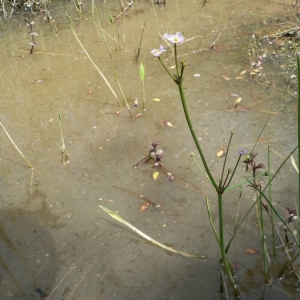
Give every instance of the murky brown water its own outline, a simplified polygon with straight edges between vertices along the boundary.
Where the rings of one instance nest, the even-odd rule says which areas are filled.
[[[41,15],[35,15],[34,30],[38,31],[34,53],[29,55],[30,37],[23,17],[16,16],[1,28],[1,96],[1,121],[16,144],[34,167],[33,172],[13,146],[1,128],[1,233],[0,237],[1,255],[0,299],[77,299],[220,299],[219,288],[220,268],[218,262],[220,255],[207,215],[205,196],[210,196],[214,222],[218,220],[216,196],[189,156],[196,150],[185,121],[177,88],[149,52],[163,43],[157,34],[184,32],[186,39],[195,38],[178,47],[187,64],[184,85],[191,116],[214,176],[220,174],[224,158],[216,159],[216,153],[227,144],[232,129],[236,132],[229,161],[230,166],[234,166],[238,147],[250,148],[269,116],[270,120],[257,147],[259,162],[267,163],[267,145],[272,149],[272,171],[276,170],[282,160],[297,145],[297,101],[293,90],[287,89],[293,79],[288,81],[272,61],[263,63],[261,77],[249,83],[249,76],[240,73],[250,68],[248,51],[253,45],[253,34],[259,36],[268,32],[273,21],[295,12],[292,1],[210,1],[202,8],[202,1],[167,1],[167,6],[153,5],[148,1],[136,1],[127,16],[122,16],[115,26],[122,50],[116,54],[114,41],[106,34],[107,42],[112,54],[111,59],[101,33],[101,26],[112,38],[113,30],[108,17],[120,13],[119,1],[95,1],[98,14],[93,20],[91,5],[86,5],[81,22],[72,4],[51,8],[51,15],[55,21],[48,25]],[[255,210],[243,224],[229,252],[230,260],[238,262],[240,267],[237,278],[246,299],[288,299],[288,292],[297,297],[296,282],[290,274],[282,284],[276,279],[277,272],[271,275],[275,282],[270,288],[263,285],[262,259],[259,254],[251,256],[244,251],[248,248],[261,250]],[[273,186],[273,201],[281,207],[293,207],[293,199],[297,198],[298,178],[290,163]],[[206,260],[188,259],[165,251],[151,244],[111,218],[99,208],[99,204],[119,213],[123,218],[153,238],[180,251],[208,256]],[[131,112],[135,115],[142,113],[142,117],[131,120],[111,69],[112,65],[131,107],[136,97],[142,104],[142,87],[139,77],[139,64],[142,60],[145,67],[146,113],[140,107],[132,107]],[[149,151],[153,140],[159,140],[159,147],[164,151],[162,162],[166,170],[156,170],[150,163],[133,168]],[[232,235],[239,190],[225,195],[226,239]],[[122,108],[80,46],[68,24],[65,12],[70,15],[78,38],[117,94]],[[252,204],[253,192],[245,187],[242,197],[241,214],[245,213]],[[62,164],[61,141],[59,111],[61,116],[64,141],[70,164]],[[146,24],[139,63],[134,58],[145,20]],[[144,202],[141,194],[159,207],[149,206],[144,212],[139,211]],[[175,64],[170,51],[164,56],[168,68]],[[234,12],[232,19],[217,41],[215,50],[209,50]],[[241,181],[244,172],[239,168],[234,184]],[[242,98],[238,111],[233,108],[238,97]],[[161,172],[156,182],[151,175],[156,171]],[[172,173],[176,179],[170,181],[166,172]],[[164,124],[163,120],[171,123],[173,127]]]

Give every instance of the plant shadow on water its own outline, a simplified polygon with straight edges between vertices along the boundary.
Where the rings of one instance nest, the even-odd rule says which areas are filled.
[[[295,9],[282,0],[271,4],[227,1],[199,3],[189,0],[183,3],[178,0],[166,1],[166,5],[137,0],[121,15],[120,1],[95,1],[74,7],[74,3],[58,3],[34,14],[26,11],[26,19],[35,22],[30,35],[23,16],[15,15],[1,26],[3,37],[0,42],[2,51],[1,70],[1,131],[1,247],[0,297],[26,299],[122,299],[226,299],[226,293],[220,294],[220,251],[209,220],[219,227],[218,201],[210,184],[197,168],[198,154],[189,155],[197,150],[192,140],[182,109],[178,90],[149,50],[162,44],[166,50],[160,56],[171,76],[175,73],[173,45],[160,33],[184,31],[185,42],[177,47],[178,58],[186,63],[183,88],[192,122],[213,177],[220,176],[225,158],[229,167],[234,169],[240,148],[250,151],[242,156],[231,185],[237,185],[244,177],[243,164],[248,167],[247,177],[251,180],[253,168],[263,164],[267,168],[255,168],[255,172],[274,174],[283,161],[297,145],[297,106],[295,78],[284,67],[285,59],[276,48],[279,59],[270,47],[280,43],[284,36],[271,36],[278,28],[277,17],[295,13]],[[225,245],[234,236],[228,255],[234,275],[245,299],[286,299],[298,297],[296,271],[289,268],[286,251],[293,257],[295,249],[276,249],[276,259],[272,252],[272,228],[267,212],[272,210],[251,184],[258,188],[261,177],[237,189],[226,192],[223,208]],[[272,183],[272,203],[286,223],[294,229],[299,225],[293,219],[297,210],[299,180],[289,159]],[[99,205],[119,215],[139,230],[168,247],[189,254],[206,256],[206,260],[184,257],[155,246],[103,212]],[[267,236],[265,243],[270,253],[271,265],[269,274],[273,284],[265,285],[264,261],[266,254],[262,249],[262,236]],[[292,236],[277,215],[273,217],[284,243],[293,242]],[[252,209],[236,233],[234,227],[248,212],[254,204],[254,196],[262,205]],[[228,284],[228,297],[233,299],[234,295]],[[210,218],[207,213],[206,196],[209,200]],[[231,130],[235,133],[228,148]],[[269,180],[263,177],[262,190]],[[70,18],[71,28],[66,15],[65,10]],[[108,80],[109,87],[100,73]]]

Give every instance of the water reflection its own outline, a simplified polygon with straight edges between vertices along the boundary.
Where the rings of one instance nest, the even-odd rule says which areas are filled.
[[[7,299],[38,299],[41,297],[45,297],[52,288],[59,267],[57,254],[56,254],[54,241],[51,235],[42,224],[33,214],[27,211],[19,209],[1,210],[0,215],[1,225],[0,223],[1,275],[1,296]]]

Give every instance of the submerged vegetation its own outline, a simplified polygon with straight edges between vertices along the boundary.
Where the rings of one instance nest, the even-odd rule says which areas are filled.
[[[239,297],[247,291],[243,279],[246,275],[240,275],[240,263],[233,254],[236,246],[236,241],[244,225],[255,217],[255,229],[260,237],[255,243],[260,245],[260,249],[249,246],[237,250],[251,256],[257,255],[262,259],[258,262],[260,287],[264,289],[272,284],[282,288],[278,281],[284,277],[292,285],[295,291],[300,288],[300,275],[299,271],[300,257],[300,223],[298,219],[300,210],[299,191],[295,192],[290,184],[289,189],[294,200],[287,203],[287,199],[276,200],[278,190],[273,187],[282,184],[282,178],[290,180],[287,165],[298,172],[292,176],[299,176],[297,161],[299,164],[299,129],[297,146],[287,145],[288,153],[275,161],[271,147],[272,140],[268,141],[264,151],[256,149],[269,127],[270,118],[267,113],[260,115],[263,125],[255,134],[254,141],[247,132],[240,133],[239,123],[233,123],[235,128],[231,131],[230,126],[218,130],[211,140],[203,140],[199,133],[203,124],[195,122],[196,106],[190,99],[190,89],[198,84],[193,81],[200,77],[200,73],[196,73],[192,77],[190,69],[198,71],[198,67],[188,61],[191,56],[201,55],[204,51],[214,53],[222,49],[217,45],[234,17],[233,12],[217,33],[213,43],[205,49],[199,47],[192,50],[188,43],[203,38],[197,35],[187,40],[188,31],[182,32],[160,34],[155,8],[167,5],[166,1],[153,1],[149,7],[153,9],[158,39],[157,48],[145,50],[143,40],[149,29],[147,24],[154,32],[154,22],[145,21],[141,22],[136,41],[136,52],[130,51],[126,39],[127,31],[121,32],[122,21],[133,12],[136,1],[126,1],[119,0],[116,15],[105,15],[106,19],[102,19],[101,11],[95,2],[87,3],[73,0],[75,10],[74,17],[70,12],[63,14],[70,27],[70,34],[85,56],[96,75],[91,76],[100,90],[98,98],[94,99],[92,89],[83,97],[68,102],[64,99],[58,101],[58,129],[55,133],[42,123],[46,134],[60,149],[64,169],[73,167],[72,176],[85,168],[84,180],[75,181],[75,187],[85,181],[94,183],[92,195],[99,193],[95,187],[107,188],[108,182],[117,190],[121,200],[122,191],[143,201],[140,213],[145,214],[151,209],[157,213],[163,206],[158,202],[134,192],[128,188],[117,188],[116,182],[104,181],[113,167],[120,165],[109,180],[124,180],[124,185],[143,187],[155,183],[154,189],[159,198],[162,187],[159,174],[164,174],[167,184],[174,185],[177,180],[183,182],[187,199],[189,188],[199,192],[202,184],[205,188],[196,200],[206,205],[207,216],[206,221],[211,229],[208,237],[203,238],[198,231],[192,233],[200,248],[204,241],[213,235],[220,250],[216,262],[220,262],[219,290],[224,298]],[[282,53],[288,53],[288,60],[280,65],[280,69],[288,75],[287,93],[300,104],[300,62],[297,54],[300,37],[300,22],[295,14],[295,23],[285,22],[279,25],[280,31],[259,36],[251,35],[249,50],[245,51],[248,67],[240,72],[238,77],[244,80],[247,92],[240,90],[241,95],[247,93],[254,99],[254,89],[256,84],[265,86],[268,92],[274,85],[263,72],[264,65],[272,58],[278,62],[279,57],[283,62]],[[180,245],[169,246],[149,236],[126,220],[131,219],[126,214],[133,204],[125,205],[119,200],[117,212],[116,206],[106,207],[114,202],[110,197],[111,190],[108,191],[109,203],[97,206],[115,220],[129,228],[149,242],[173,254],[179,254],[199,264],[201,269],[202,260],[211,261],[210,253],[199,253],[195,250],[184,252],[177,249],[186,246],[184,238],[179,236]],[[1,0],[1,14],[7,22],[15,14],[26,12],[32,14],[32,19],[27,16],[25,23],[31,36],[29,53],[31,58],[37,54],[35,47],[38,47],[35,14],[38,13],[44,17],[46,22],[51,22],[51,1],[16,1]],[[169,138],[176,147],[183,148],[190,138],[185,131],[186,124],[190,132],[193,144],[186,146],[188,150],[195,149],[190,155],[192,163],[199,168],[199,179],[196,184],[190,184],[184,174],[177,175],[163,164],[162,154],[168,156],[168,143],[160,141]],[[73,114],[69,112],[76,100],[85,108],[90,105],[97,116],[92,122],[100,122],[101,130],[96,139],[93,135],[99,125],[93,125],[93,132],[85,141],[83,136],[88,130],[76,120],[74,124],[76,134],[73,143],[77,143],[75,148],[64,138],[62,116],[65,123],[70,122],[68,129],[64,129],[69,135]],[[75,24],[83,24],[86,6],[91,7],[93,27],[98,29],[105,50],[100,53],[93,53],[93,48],[86,44],[90,41],[78,29]],[[175,105],[153,97],[163,97],[165,88],[173,99],[179,95],[185,121],[177,127],[165,119],[168,115],[168,110],[174,109]],[[2,129],[15,149],[32,170],[35,165],[28,160],[7,131],[4,122],[0,122]],[[232,92],[236,99],[234,105],[219,112],[244,113],[247,107],[241,106],[242,97]],[[136,137],[137,133],[149,142],[153,140],[148,151],[140,156],[136,154],[136,147],[143,147],[142,139]],[[188,155],[174,153],[174,157],[173,164],[190,163]],[[208,149],[213,149],[222,139],[224,144],[215,159],[221,164],[217,165]],[[205,87],[203,86],[200,117],[213,112],[204,107]],[[139,172],[145,166],[149,166],[141,171],[144,176],[124,175],[123,168]],[[67,299],[71,298],[86,276],[85,274],[69,294]],[[103,232],[108,231],[114,226],[110,222],[105,225],[89,220],[103,227]],[[147,215],[147,224],[155,224],[157,215]],[[95,166],[97,170],[93,176],[88,175],[88,166]],[[123,235],[123,230],[109,235],[109,240],[113,236],[119,239]],[[114,148],[121,149],[121,155],[115,158],[112,152]],[[69,272],[49,294],[48,299],[60,286]],[[169,187],[171,207],[176,205],[172,202],[175,192]],[[85,154],[94,162],[84,167]],[[276,54],[267,52],[267,48],[276,45]],[[221,83],[232,80],[227,76],[220,75]],[[175,93],[169,83],[169,78],[179,90]],[[114,138],[118,127],[122,127],[122,134]],[[133,164],[128,158],[131,151],[135,160]],[[77,161],[73,158],[78,148],[80,153]],[[244,201],[250,194],[253,198],[251,203]],[[33,194],[33,178],[31,177],[30,194]],[[150,235],[157,234],[154,229],[149,226]],[[244,133],[244,141],[239,143],[239,137]],[[75,62],[79,62],[80,55],[77,51]],[[194,223],[189,225],[191,229],[200,225]],[[62,177],[69,184],[72,180],[67,177]],[[89,190],[89,186],[82,189],[82,194]],[[201,6],[206,8],[209,3],[204,1]],[[113,140],[117,141],[112,147],[108,144]],[[199,214],[196,220],[205,222]],[[200,213],[196,208],[190,215]],[[36,288],[41,295],[45,289]],[[214,125],[209,121],[206,130]],[[73,215],[68,208],[68,219]],[[154,81],[152,91],[147,89]],[[226,115],[229,124],[232,115]],[[144,247],[144,244],[137,243],[136,247]],[[175,226],[178,228],[183,224],[176,222]],[[85,81],[89,82],[83,75],[80,80]],[[153,255],[160,255],[156,248]],[[110,261],[102,269],[109,268]],[[128,65],[132,66],[131,71],[127,71]],[[153,103],[162,105],[154,108]],[[160,146],[156,139],[159,134]],[[128,243],[127,239],[118,243]],[[59,135],[61,143],[56,142]],[[102,151],[103,147],[107,147],[106,152]],[[156,121],[158,112],[160,121]],[[200,64],[200,71],[205,72]],[[50,54],[41,51],[45,56]],[[112,95],[114,102],[109,101]],[[104,241],[101,246],[107,247]],[[94,260],[89,268],[95,265]],[[180,209],[185,210],[182,203]],[[58,53],[66,56],[71,54]],[[150,102],[149,97],[155,98]],[[166,216],[161,212],[160,217]],[[154,85],[160,83],[159,88]],[[113,88],[117,86],[118,92]],[[164,235],[160,233],[162,240]]]

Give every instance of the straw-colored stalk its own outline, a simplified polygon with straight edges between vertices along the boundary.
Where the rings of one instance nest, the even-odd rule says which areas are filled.
[[[57,145],[61,151],[62,155],[63,164],[66,164],[70,162],[69,158],[64,147],[63,149],[63,146],[62,146],[55,140],[53,136],[50,132],[45,126],[42,122],[41,124],[53,140]]]
[[[202,255],[189,254],[189,253],[179,251],[172,248],[164,245],[153,239],[139,230],[128,222],[124,220],[121,216],[114,212],[113,212],[106,208],[100,205],[98,206],[107,213],[113,218],[119,222],[125,225],[131,229],[135,232],[142,237],[155,245],[160,247],[164,249],[173,253],[182,255],[183,256],[191,258],[195,258],[206,259],[206,257]]]
[[[131,118],[133,118],[133,116],[131,112],[130,107],[128,103],[122,88],[120,84],[119,80],[116,74],[112,65],[111,64],[111,68],[113,73],[116,80],[121,93],[124,101],[125,103]]]
[[[115,43],[115,45],[116,49],[115,49],[118,54],[120,51],[119,52],[120,48],[118,44],[120,43],[116,42],[120,39],[117,39],[116,30],[115,31],[114,21],[112,16],[110,16],[110,22],[112,26],[114,39]]]
[[[106,84],[107,85],[120,106],[121,107],[122,107],[114,90],[113,89],[105,76],[100,70],[94,62],[84,47],[77,35],[72,25],[69,15],[66,12],[66,15],[69,21],[70,25],[70,27],[76,39],[85,53],[88,58],[103,79]]]
[[[105,32],[102,28],[102,27],[99,16],[97,8],[95,8],[95,10],[97,14],[97,20],[99,24],[98,25],[100,29],[102,37],[105,43],[107,49],[110,56],[110,58],[112,58],[112,54],[110,50],[109,46],[106,39]]]
[[[14,147],[23,159],[25,160],[29,167],[33,169],[33,167],[29,160],[28,160],[16,144],[13,140],[12,138],[7,131],[1,121],[0,124],[10,141]]]

